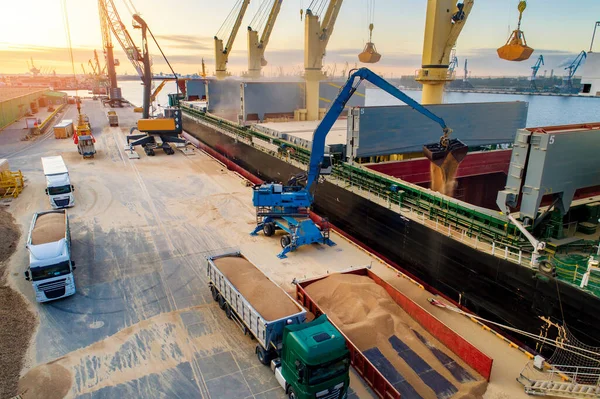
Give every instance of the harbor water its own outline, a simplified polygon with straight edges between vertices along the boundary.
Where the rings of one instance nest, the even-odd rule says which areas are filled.
[[[600,98],[551,96],[517,95],[478,93],[469,93],[447,92],[444,96],[444,103],[498,102],[524,101],[529,103],[527,127],[532,127],[581,123],[600,122]],[[400,101],[379,89],[367,87],[365,105],[370,106],[403,105]],[[137,106],[141,106],[143,88],[140,81],[123,81],[118,83],[122,89],[122,93],[125,98]],[[176,91],[175,81],[169,81],[157,97],[157,104],[164,106],[168,105],[168,94]],[[420,102],[422,91],[406,90],[406,94]],[[85,95],[81,90],[78,95]],[[160,84],[156,80],[155,85]],[[70,95],[75,93],[69,91]]]

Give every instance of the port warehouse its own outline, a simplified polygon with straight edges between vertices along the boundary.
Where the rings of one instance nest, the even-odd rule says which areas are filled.
[[[51,104],[56,105],[66,103],[66,94],[64,93],[51,91],[46,88],[22,87],[6,87],[0,86],[0,129],[2,129],[26,115],[33,108],[38,107],[43,107]]]

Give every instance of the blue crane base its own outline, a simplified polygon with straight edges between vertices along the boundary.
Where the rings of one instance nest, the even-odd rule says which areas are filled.
[[[258,223],[256,227],[249,235],[256,236],[261,230],[267,236],[273,235],[276,230],[282,230],[286,232],[286,235],[281,236],[280,242],[283,250],[276,256],[281,259],[287,258],[286,254],[295,250],[301,246],[316,243],[325,244],[329,246],[333,246],[337,245],[329,239],[329,229],[322,230],[309,218],[298,220],[293,217],[285,216],[278,218],[268,216],[263,218],[262,222]]]

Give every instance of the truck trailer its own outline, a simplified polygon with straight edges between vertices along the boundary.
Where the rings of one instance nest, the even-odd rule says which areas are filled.
[[[385,290],[390,299],[404,311],[428,333],[480,375],[471,374],[453,359],[444,353],[425,337],[412,332],[413,337],[403,336],[396,340],[390,338],[389,342],[397,353],[415,373],[424,375],[419,375],[438,397],[449,398],[456,395],[461,398],[462,392],[457,392],[452,384],[480,384],[484,389],[486,382],[490,379],[493,360],[473,345],[390,284],[367,268],[360,268],[338,273],[329,274],[296,282],[296,296],[299,303],[317,317],[325,312],[321,304],[309,293],[311,285],[333,276],[354,276],[367,278]],[[361,350],[334,321],[330,321],[345,339],[350,353],[350,363],[376,395],[382,399],[398,399],[406,397],[421,397],[385,357],[377,347]],[[421,341],[433,353],[436,360],[428,364],[410,346],[411,338],[413,343]],[[456,380],[446,380],[432,367],[435,363],[438,369],[447,368]],[[357,296],[357,291],[352,289],[352,297]],[[389,315],[390,308],[386,306],[385,310]],[[352,302],[344,305],[352,307]],[[330,316],[334,317],[334,313],[330,312]],[[407,342],[401,343],[401,338]]]
[[[50,205],[55,209],[59,208],[72,207],[75,203],[73,194],[74,188],[71,183],[68,170],[63,160],[62,156],[53,156],[49,157],[43,157],[41,158],[43,170],[46,180],[46,193],[49,197]]]
[[[349,353],[342,335],[329,321],[325,314],[310,322],[306,322],[307,313],[302,307],[239,252],[207,257],[207,273],[212,297],[226,313],[228,317],[238,324],[244,333],[252,336],[258,342],[255,351],[260,362],[271,367],[277,380],[290,399],[318,398],[323,399],[339,399],[346,398],[349,385]]]
[[[68,216],[66,210],[54,210],[35,213],[32,220],[26,246],[30,254],[30,260],[28,270],[24,272],[26,280],[31,281],[38,302],[47,302],[75,294],[75,285],[73,271],[76,265],[71,259],[71,241]]]

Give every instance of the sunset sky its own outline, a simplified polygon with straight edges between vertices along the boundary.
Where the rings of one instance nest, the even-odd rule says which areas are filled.
[[[530,0],[521,25],[529,45],[536,49],[530,60],[518,64],[497,59],[495,49],[506,42],[509,26],[515,28],[518,15],[516,8],[518,0],[476,0],[474,8],[456,46],[461,75],[465,58],[469,59],[469,69],[473,76],[498,75],[528,75],[537,55],[543,54],[547,64],[539,71],[554,69],[556,74],[562,75],[565,64],[581,50],[588,50],[595,21],[600,19],[600,0]],[[214,72],[213,38],[235,2],[231,0],[210,1],[204,0],[132,0],[137,9],[147,22],[178,73],[197,73],[203,56],[210,73]],[[2,7],[2,22],[0,26],[0,73],[26,73],[28,58],[33,57],[36,67],[55,69],[57,73],[71,73],[71,68],[60,0],[36,0],[18,1],[0,0]],[[375,0],[375,26],[373,40],[382,56],[381,62],[372,66],[375,71],[396,75],[411,74],[420,67],[426,0]],[[282,8],[266,53],[269,64],[265,72],[274,72],[279,65],[288,73],[302,68],[304,23],[300,21],[300,8],[309,6],[311,0],[283,0]],[[326,57],[327,68],[332,69],[336,63],[338,74],[346,61],[353,65],[368,36],[367,0],[346,0],[342,6]],[[77,74],[81,72],[80,63],[87,64],[94,50],[102,47],[97,6],[97,0],[66,0]],[[246,69],[246,28],[263,0],[252,0],[240,29],[227,67],[237,74]],[[139,31],[131,29],[131,17],[124,0],[114,0],[124,22],[136,42],[140,42]],[[155,46],[150,46],[154,57],[153,72],[168,71]],[[118,73],[135,73],[122,52],[116,51],[121,61]]]

